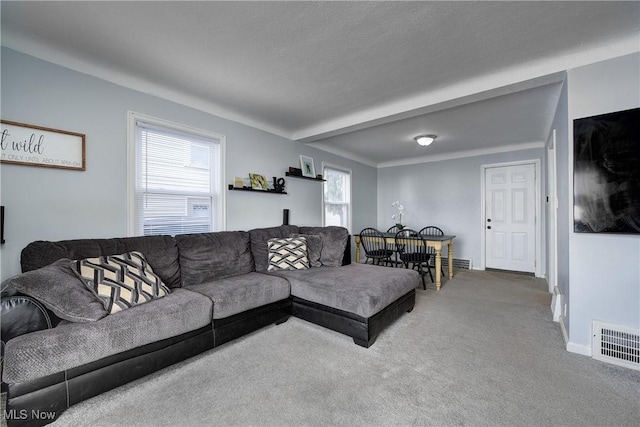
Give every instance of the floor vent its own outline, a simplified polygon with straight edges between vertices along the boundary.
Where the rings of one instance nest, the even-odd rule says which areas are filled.
[[[453,266],[456,268],[466,269],[470,270],[472,266],[471,259],[466,259],[454,258],[453,261]],[[442,258],[442,264],[443,268],[448,267],[448,258],[444,256]],[[429,262],[430,266],[433,267],[435,266],[435,259],[431,258]]]
[[[614,364],[637,370],[640,370],[640,331],[627,327],[593,320],[593,331],[592,352],[595,359]]]

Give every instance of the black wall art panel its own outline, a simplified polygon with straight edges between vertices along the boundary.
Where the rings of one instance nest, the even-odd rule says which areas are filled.
[[[617,233],[640,234],[640,108],[622,111],[574,120],[574,231],[582,233]]]

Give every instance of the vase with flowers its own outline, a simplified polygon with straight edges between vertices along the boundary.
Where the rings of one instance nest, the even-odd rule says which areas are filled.
[[[392,219],[396,221],[395,227],[399,230],[400,230],[404,229],[404,225],[402,223],[402,216],[404,213],[404,207],[400,202],[396,200],[396,201],[392,203],[392,207],[394,207],[397,211],[396,213],[392,215]]]

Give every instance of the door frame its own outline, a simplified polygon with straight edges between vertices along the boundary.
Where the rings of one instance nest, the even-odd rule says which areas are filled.
[[[543,219],[541,212],[541,203],[540,199],[542,178],[541,180],[541,163],[540,159],[531,159],[527,160],[486,164],[481,165],[481,248],[481,252],[479,270],[485,270],[486,262],[486,234],[485,230],[486,222],[486,170],[490,168],[515,166],[531,164],[534,165],[535,214],[535,271],[534,273],[536,277],[544,277],[542,257],[542,235],[541,237]]]
[[[546,218],[549,232],[547,236],[551,240],[546,242],[548,263],[547,267],[548,275],[547,279],[548,283],[549,292],[554,294],[554,289],[557,285],[557,270],[558,258],[557,251],[558,247],[557,230],[557,212],[558,208],[557,189],[557,171],[556,129],[553,129],[550,142],[547,148],[547,161],[546,165],[548,184],[548,194]]]

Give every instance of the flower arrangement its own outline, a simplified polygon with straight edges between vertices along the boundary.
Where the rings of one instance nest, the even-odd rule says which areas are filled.
[[[398,212],[392,215],[392,220],[396,220],[396,224],[395,224],[398,230],[401,230],[405,227],[402,223],[402,216],[404,213],[404,206],[397,200],[391,204],[392,207],[396,208],[397,211]]]

